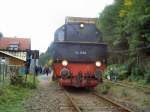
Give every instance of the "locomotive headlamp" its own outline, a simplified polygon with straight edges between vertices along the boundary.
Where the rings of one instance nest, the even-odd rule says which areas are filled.
[[[84,28],[84,24],[81,23],[80,26],[80,28]]]
[[[63,66],[67,66],[68,65],[68,61],[67,60],[63,60],[62,63]]]
[[[103,64],[99,61],[95,61],[97,62],[95,63],[97,67],[99,67]]]

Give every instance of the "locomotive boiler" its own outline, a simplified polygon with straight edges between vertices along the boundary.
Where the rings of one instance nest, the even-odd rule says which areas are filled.
[[[102,35],[100,31],[96,28],[96,19],[94,18],[89,18],[71,17],[67,17],[65,21],[65,24],[56,30],[54,38],[53,49],[53,62],[52,66],[54,71],[53,74],[53,79],[57,78],[60,85],[63,86],[85,87],[94,87],[100,83],[102,82],[102,74],[104,71],[106,66],[107,60],[107,45],[103,43],[102,42]]]

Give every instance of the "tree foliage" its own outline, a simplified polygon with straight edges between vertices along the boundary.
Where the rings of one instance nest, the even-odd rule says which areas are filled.
[[[140,57],[141,63],[139,63],[139,57],[146,56],[148,57],[150,51],[148,51],[150,46],[150,4],[149,0],[115,0],[115,2],[111,5],[107,6],[99,16],[99,18],[97,24],[98,28],[100,29],[103,34],[103,40],[108,43],[108,45],[112,48],[118,49],[118,48],[122,50],[127,49],[130,57],[123,63],[128,63],[130,70],[129,75],[130,73],[130,78],[137,79],[137,80],[141,79],[145,79],[146,82],[149,82],[150,77],[149,72],[150,74],[149,69],[145,69],[145,67],[150,64],[145,63],[147,62],[141,62],[144,60]],[[138,48],[148,48],[146,49],[135,50]],[[137,66],[134,65],[137,64]]]
[[[46,52],[41,54],[39,60],[39,64],[44,66],[45,64],[49,65],[50,60],[52,59],[53,53],[53,43],[51,43],[49,47],[48,47]]]
[[[118,28],[118,22],[120,18],[119,19],[119,14],[118,14],[121,9],[121,8],[123,4],[122,0],[119,0],[117,1],[113,4],[106,7],[100,15],[97,23],[98,23],[97,25],[100,30],[102,31],[103,35],[104,39],[103,37],[104,41],[105,41],[109,43],[109,45],[113,45],[114,40],[115,40],[119,37]]]
[[[127,38],[130,49],[133,49],[139,47],[145,47],[149,45],[150,43],[150,2],[147,0],[115,0],[114,4],[107,6],[100,15],[98,21],[98,25],[97,23],[98,28],[102,31],[104,40],[110,44],[108,45],[115,46],[118,41],[120,42],[124,42],[125,39],[125,42]]]

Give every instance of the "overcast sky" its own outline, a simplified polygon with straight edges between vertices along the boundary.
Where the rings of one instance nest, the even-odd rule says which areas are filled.
[[[5,37],[12,37],[17,36],[15,37],[31,38],[31,46],[32,50],[36,50],[34,49],[40,50],[40,52],[45,52],[50,43],[53,41],[54,33],[57,28],[64,24],[65,18],[66,16],[89,17],[98,17],[99,13],[103,10],[105,6],[113,3],[113,0],[0,0],[0,32],[2,32]]]

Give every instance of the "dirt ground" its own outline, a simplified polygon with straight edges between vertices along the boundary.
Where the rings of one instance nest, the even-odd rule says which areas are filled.
[[[32,98],[28,101],[27,102],[25,106],[26,112],[57,112],[59,111],[61,102],[62,102],[66,99],[63,98],[65,97],[63,93],[62,94],[62,90],[56,82],[51,81],[50,75],[48,78],[46,75],[42,75],[38,77],[38,78],[40,82],[38,87],[35,91],[35,93]]]
[[[57,82],[55,82],[51,81],[51,77],[49,76],[48,78],[46,75],[42,75],[37,77],[40,82],[38,85],[38,87],[35,91],[32,98],[28,100],[25,104],[25,108],[26,112],[59,112],[61,107],[61,105],[68,105],[67,99],[64,93],[62,88],[59,86]],[[117,86],[109,85],[110,87],[107,94],[104,95],[108,97],[109,97],[128,107],[129,107],[136,112],[149,112],[150,108],[150,94],[143,94],[145,93],[139,90],[129,89]],[[100,89],[102,85],[99,85],[95,90],[101,94],[101,92],[103,90]],[[105,85],[104,82],[103,84]],[[65,103],[67,104],[64,104]]]
[[[104,95],[104,96],[108,97],[126,106],[133,110],[135,112],[150,112],[150,94],[135,88],[133,89],[124,87],[117,85],[116,85],[109,83],[104,82],[102,85],[98,85],[96,89],[99,93]],[[108,86],[110,87],[106,90],[105,88],[107,84],[107,88]],[[101,93],[103,92],[102,91],[108,91],[104,93],[106,94]]]

